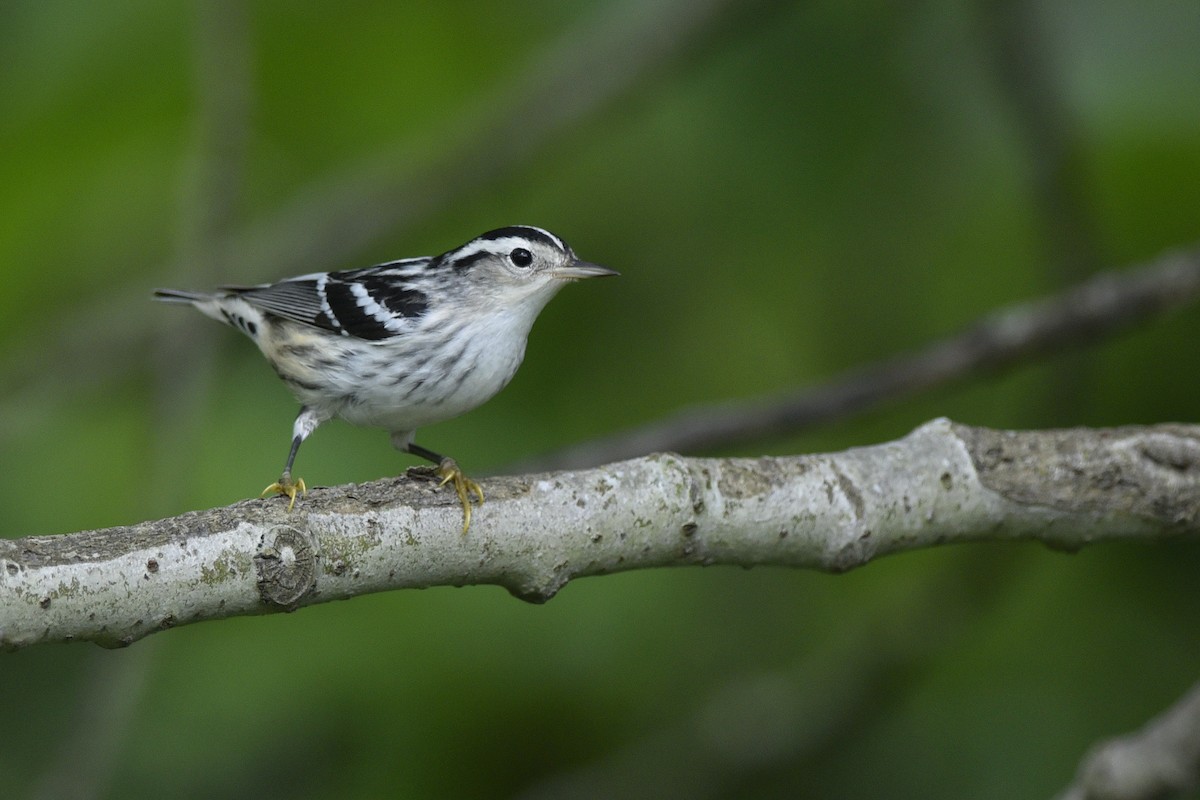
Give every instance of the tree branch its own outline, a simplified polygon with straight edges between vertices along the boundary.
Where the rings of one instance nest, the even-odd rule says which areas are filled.
[[[1200,245],[1189,249],[1167,254],[1138,269],[1105,272],[1055,295],[998,309],[961,332],[936,341],[919,350],[851,370],[826,383],[774,397],[693,408],[643,426],[516,463],[510,469],[518,472],[586,467],[657,451],[696,452],[796,433],[990,370],[999,370],[1107,336],[1200,300]]]
[[[1092,749],[1082,763],[1074,784],[1059,796],[1060,800],[1154,800],[1195,789],[1200,782],[1200,684],[1196,684],[1176,704],[1148,723],[1139,731],[1104,742]]]
[[[1098,540],[1200,535],[1200,426],[1171,425],[1095,430],[1001,432],[936,419],[899,441],[832,454],[753,459],[686,459],[671,454],[655,455],[587,471],[499,478],[487,482],[488,499],[467,535],[460,532],[458,499],[428,481],[400,478],[314,491],[289,515],[278,502],[255,500],[128,527],[0,541],[0,645],[13,649],[40,642],[90,640],[108,646],[126,645],[152,632],[200,620],[274,612],[386,589],[496,583],[526,601],[544,602],[573,578],[648,567],[718,564],[794,566],[840,573],[887,554],[947,543],[1002,539],[1032,539],[1069,551]]]

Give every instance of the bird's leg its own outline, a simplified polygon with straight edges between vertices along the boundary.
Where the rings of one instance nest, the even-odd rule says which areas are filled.
[[[282,494],[289,498],[288,511],[293,509],[297,493],[306,494],[307,490],[306,484],[302,478],[292,479],[291,472],[300,444],[320,425],[321,418],[309,408],[303,407],[296,419],[293,428],[293,437],[288,457],[282,474],[279,480],[266,487],[260,495],[260,498],[272,493]]]
[[[279,479],[265,488],[259,496],[264,498],[269,494],[275,493],[287,496],[289,500],[287,511],[289,512],[293,509],[297,493],[306,494],[307,488],[303,478],[293,479],[291,475],[292,466],[300,444],[304,440],[298,436],[294,436],[286,465]]]
[[[438,487],[448,484],[452,485],[462,506],[464,515],[463,534],[467,533],[470,525],[472,514],[471,494],[477,496],[479,505],[484,502],[484,494],[482,486],[477,482],[467,477],[461,470],[453,458],[445,457],[409,441],[403,446],[406,452],[425,459],[437,465],[435,473],[441,480]]]

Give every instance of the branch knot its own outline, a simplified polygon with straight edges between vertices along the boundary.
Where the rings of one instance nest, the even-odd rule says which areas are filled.
[[[303,598],[315,587],[318,553],[316,545],[306,533],[290,526],[276,525],[266,532],[253,559],[260,596],[265,603],[288,610],[295,610]]]

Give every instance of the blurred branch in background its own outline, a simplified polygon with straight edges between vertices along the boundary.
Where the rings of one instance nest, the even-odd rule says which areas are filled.
[[[165,281],[185,278],[207,284],[221,282],[227,262],[218,243],[236,223],[244,183],[252,104],[252,34],[246,8],[240,0],[201,0],[193,4],[192,71],[195,100],[194,130],[189,159],[181,176],[179,256]],[[71,688],[79,695],[68,733],[60,738],[45,762],[34,798],[92,798],[107,795],[117,762],[143,692],[156,648],[151,646],[115,659],[93,653],[88,677]],[[154,339],[154,413],[157,418],[143,477],[147,508],[177,508],[184,485],[179,479],[181,455],[196,451],[200,410],[208,401],[214,338],[207,327],[182,317],[163,323],[175,332]]]
[[[346,266],[344,259],[386,236],[397,236],[494,183],[515,174],[538,153],[607,110],[632,91],[643,91],[654,74],[679,61],[708,36],[729,30],[729,13],[745,19],[773,6],[771,2],[735,3],[730,0],[687,0],[650,4],[635,1],[604,7],[531,58],[528,67],[507,87],[488,96],[445,128],[445,148],[429,162],[413,166],[410,148],[388,151],[297,192],[293,201],[273,216],[206,241],[215,262],[240,265],[239,282]],[[73,323],[45,336],[43,348],[15,353],[0,360],[0,371],[12,389],[0,401],[0,421],[17,429],[33,414],[46,414],[57,399],[90,385],[106,385],[141,362],[127,355],[152,339],[147,286],[125,284],[107,296],[90,297],[86,306],[60,315]],[[195,177],[210,184],[198,191],[222,192],[228,177],[219,172]],[[210,98],[235,109],[247,87],[230,86],[230,98]],[[215,63],[214,81],[228,75],[231,64]],[[181,268],[163,266],[156,274],[178,275]],[[212,226],[215,217],[189,224]],[[202,86],[202,94],[223,89]]]
[[[1109,740],[1094,747],[1085,758],[1074,783],[1059,796],[1059,800],[1157,800],[1193,791],[1200,785],[1200,684],[1196,684],[1173,706],[1149,722],[1137,732]]]
[[[1056,78],[1060,74],[1041,17],[1043,9],[1028,0],[988,0],[980,4],[985,40],[990,45],[997,85],[1011,110],[1017,133],[1029,158],[1031,191],[1037,206],[1036,223],[1040,226],[1050,265],[1062,284],[1079,282],[1103,264],[1088,207],[1083,159],[1073,113]]]
[[[518,472],[588,467],[652,452],[670,451],[695,453],[793,434],[989,371],[998,370],[1033,361],[1068,348],[1093,343],[1139,323],[1200,300],[1200,246],[1193,246],[1132,270],[1106,272],[1056,295],[998,310],[958,334],[936,342],[916,352],[895,357],[848,372],[824,384],[778,397],[689,409],[675,415],[626,432],[572,446],[509,466],[505,471]]]
[[[1010,575],[1009,565],[977,550],[976,557],[929,575],[898,602],[876,605],[872,615],[850,621],[795,664],[767,672],[740,676],[697,702],[695,711],[586,764],[546,778],[517,795],[523,800],[585,800],[622,797],[689,798],[728,797],[771,782],[780,772],[820,774],[819,763],[892,709],[904,694],[897,687],[913,679],[939,652],[954,646],[988,606],[993,604]],[[946,597],[958,598],[952,608],[945,604]],[[804,627],[803,618],[796,618],[796,627]]]
[[[245,182],[252,113],[253,59],[252,32],[247,11],[239,0],[201,1],[194,4],[193,84],[197,101],[190,156],[181,176],[179,255],[171,271],[160,278],[165,283],[194,281],[203,287],[226,282],[230,259],[223,242],[238,221]],[[165,509],[178,507],[181,483],[178,479],[178,453],[194,450],[201,409],[208,401],[216,332],[196,318],[180,316],[162,322],[172,333],[154,338],[155,415],[154,453],[147,479],[148,490]]]
[[[1104,261],[1089,206],[1084,159],[1074,114],[1059,84],[1060,69],[1043,20],[1044,8],[1029,0],[987,0],[980,4],[985,44],[989,45],[998,88],[1010,111],[1024,150],[1028,155],[1030,187],[1035,222],[1043,242],[1046,260],[1055,287],[1077,283],[1100,269]],[[1063,359],[1046,388],[1046,401],[1053,418],[1076,419],[1080,398],[1087,395],[1087,364],[1078,355]]]
[[[727,30],[728,16],[750,17],[770,6],[769,2],[736,3],[729,0],[680,0],[651,4],[636,1],[599,6],[595,14],[536,54],[510,87],[499,90],[443,131],[448,145],[428,164],[412,167],[409,149],[381,154],[368,163],[300,193],[295,201],[273,218],[234,235],[229,246],[248,264],[322,269],[384,237],[407,231],[458,201],[516,173],[555,141],[579,129],[634,91],[643,91],[658,72],[689,54],[690,50],[716,32]]]
[[[1106,540],[1200,536],[1200,426],[1167,425],[1096,430],[1009,432],[959,425],[943,419],[928,423],[899,441],[832,454],[756,459],[690,459],[661,454],[587,471],[494,479],[467,535],[460,529],[457,497],[411,477],[313,491],[290,515],[279,502],[255,501],[122,528],[0,541],[0,645],[14,649],[44,642],[89,641],[120,647],[159,630],[208,619],[281,611],[377,591],[446,585],[499,584],[521,599],[544,603],[573,578],[655,567],[696,565],[789,566],[841,573],[893,553],[945,544],[1000,540],[1033,540],[1067,551]]]
[[[79,680],[57,687],[59,691],[72,692],[77,698],[69,726],[47,745],[46,760],[42,762],[39,778],[28,795],[29,800],[81,800],[110,796],[113,773],[137,714],[138,703],[146,688],[157,647],[123,653],[120,658],[106,658],[103,652],[93,653],[86,671]]]

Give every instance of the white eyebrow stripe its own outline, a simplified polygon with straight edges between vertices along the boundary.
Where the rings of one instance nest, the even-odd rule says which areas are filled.
[[[551,247],[563,253],[570,252],[568,247],[559,237],[544,229],[531,226],[513,226],[513,229],[529,231],[529,235],[514,233],[496,238],[488,238],[487,234],[469,242],[449,253],[455,260],[466,260],[483,253],[504,256],[513,249],[518,248],[530,249],[536,251],[540,248]]]
[[[452,255],[457,259],[463,258],[475,255],[482,252],[493,253],[499,253],[503,248],[503,246],[492,247],[496,242],[502,240],[489,240],[485,241],[473,241],[454,251],[452,251]]]

